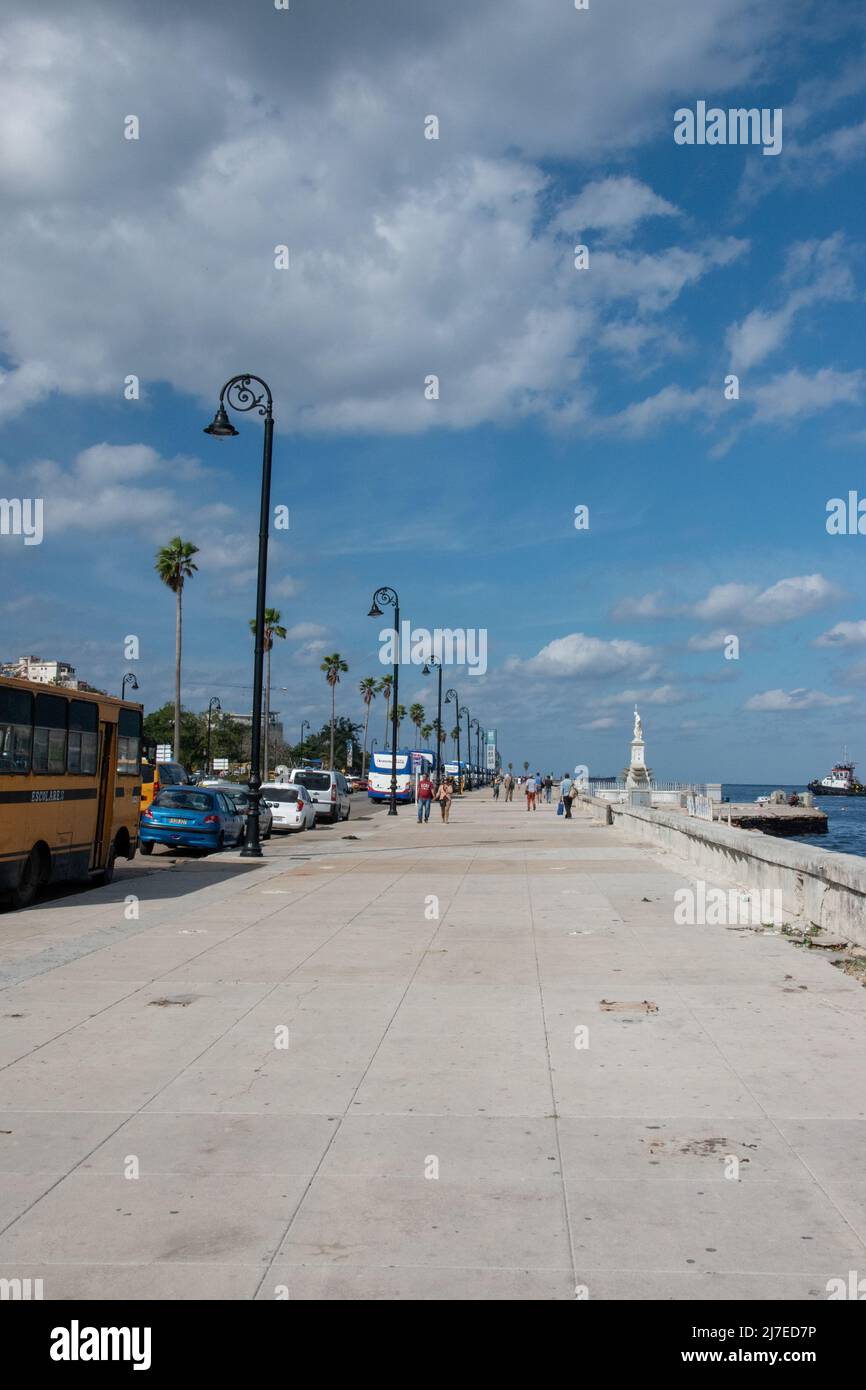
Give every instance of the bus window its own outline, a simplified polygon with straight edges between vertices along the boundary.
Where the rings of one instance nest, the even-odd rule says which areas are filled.
[[[68,700],[64,696],[41,694],[35,695],[32,771],[37,774],[55,775],[64,773],[66,764],[66,737]]]
[[[0,773],[28,773],[30,768],[32,733],[32,695],[27,691],[0,688]]]
[[[117,761],[118,773],[122,775],[138,775],[141,767],[141,740],[142,718],[139,710],[121,709],[118,713],[118,738]]]
[[[95,773],[97,764],[98,738],[98,706],[92,702],[71,700],[69,710],[69,727],[67,757],[67,770],[71,773],[82,775],[91,775]]]

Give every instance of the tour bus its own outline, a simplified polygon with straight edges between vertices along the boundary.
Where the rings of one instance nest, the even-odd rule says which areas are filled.
[[[391,799],[392,761],[392,752],[375,750],[371,755],[368,771],[368,797],[375,802]],[[415,785],[415,772],[412,765],[413,749],[398,749],[396,755],[396,798],[398,802],[410,802],[414,801]],[[431,751],[421,750],[418,754],[422,761],[422,765],[429,772],[434,764],[434,755]]]
[[[32,904],[41,886],[60,880],[88,879],[104,884],[112,880],[115,858],[133,858],[138,844],[142,719],[142,706],[104,695],[0,676],[0,898],[18,909]]]

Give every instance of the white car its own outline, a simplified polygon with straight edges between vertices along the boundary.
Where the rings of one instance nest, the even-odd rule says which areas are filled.
[[[289,783],[296,786],[302,784],[306,789],[315,807],[317,817],[333,824],[348,819],[351,813],[351,788],[342,774],[334,770],[301,767],[292,769],[289,778]]]
[[[285,833],[315,828],[316,822],[316,809],[309,792],[303,784],[292,785],[281,783],[269,783],[261,785],[261,800],[271,813],[274,832]]]

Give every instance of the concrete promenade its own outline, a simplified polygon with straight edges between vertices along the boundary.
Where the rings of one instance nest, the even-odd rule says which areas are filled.
[[[271,843],[260,868],[235,858],[138,862],[113,884],[0,919],[0,1278],[43,1278],[45,1297],[530,1299],[617,1298],[827,1298],[827,1280],[866,1276],[866,990],[822,958],[778,936],[735,927],[674,925],[673,890],[688,883],[681,869],[614,829],[492,801],[487,790],[455,803],[451,824],[417,825],[413,809],[369,817],[361,796],[347,825]]]

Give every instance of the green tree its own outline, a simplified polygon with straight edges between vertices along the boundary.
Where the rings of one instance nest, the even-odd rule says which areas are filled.
[[[320,666],[321,670],[325,673],[327,682],[331,688],[332,704],[330,746],[330,757],[329,768],[335,768],[334,758],[335,740],[334,735],[335,717],[335,704],[336,686],[339,682],[341,673],[347,672],[349,668],[347,662],[336,652],[325,657]]]
[[[397,729],[397,739],[399,744],[401,737],[401,728],[403,720],[406,718],[407,712],[406,708],[401,704],[398,703],[396,707]]]
[[[390,705],[393,681],[393,674],[389,674],[381,677],[377,688],[380,693],[384,694],[385,698],[385,721],[384,726],[385,746],[389,745],[388,731],[390,722]]]
[[[410,720],[414,724],[416,731],[416,746],[420,746],[420,731],[426,717],[424,708],[420,703],[416,702],[411,705],[408,711]]]
[[[185,581],[193,576],[198,568],[192,558],[199,548],[177,536],[157,552],[155,568],[160,578],[176,596],[175,686],[173,755],[180,762],[182,745],[181,696],[182,612],[182,595]]]
[[[451,731],[451,737],[454,744],[455,756],[456,758],[459,744],[458,742],[460,734],[460,730],[458,726],[455,726]]]
[[[206,717],[187,710],[182,710],[180,720],[181,735],[185,761],[184,766],[190,769],[201,764],[204,760],[206,740]],[[176,718],[175,708],[172,702],[166,702],[162,707],[145,716],[143,723],[143,734],[146,739],[158,744],[173,744],[175,738]]]
[[[271,679],[271,652],[275,639],[286,639],[286,628],[281,625],[281,612],[273,608],[266,608],[264,616],[264,650],[266,657],[265,701],[264,718],[264,758],[263,781],[268,782],[270,760],[269,756],[270,746],[270,701]],[[249,625],[254,637],[256,633],[256,620],[251,618]]]
[[[433,725],[429,723],[424,723],[420,730],[420,736],[424,745],[428,744],[433,733],[434,732]]]
[[[361,772],[362,778],[366,775],[366,765],[368,730],[371,702],[376,696],[378,689],[376,678],[372,677],[362,678],[359,684],[359,690],[362,696],[365,707],[364,735]]]

